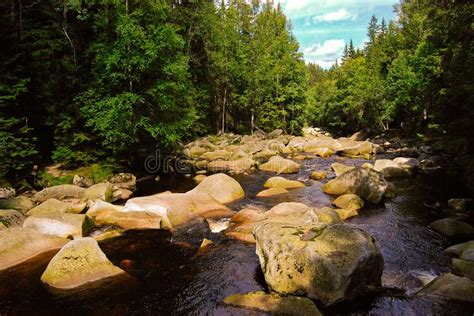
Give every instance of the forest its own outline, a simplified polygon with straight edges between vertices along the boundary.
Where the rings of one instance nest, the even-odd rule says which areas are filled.
[[[367,34],[369,41],[362,47],[346,46],[342,59],[327,71],[312,63],[306,64],[292,31],[291,23],[274,1],[150,0],[57,1],[10,0],[1,2],[0,115],[0,179],[20,184],[34,165],[60,163],[68,169],[99,162],[137,164],[155,148],[170,152],[182,142],[204,135],[226,132],[246,134],[280,128],[291,134],[299,134],[303,126],[319,126],[340,135],[362,130],[376,133],[391,129],[422,139],[434,135],[452,139],[464,154],[472,153],[473,119],[474,4],[470,1],[432,0],[403,0],[394,8],[398,18],[394,21],[378,20],[375,15],[368,23]]]

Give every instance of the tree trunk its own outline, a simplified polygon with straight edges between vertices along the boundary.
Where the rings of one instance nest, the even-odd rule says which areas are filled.
[[[227,84],[224,89],[224,93],[222,109],[222,122],[221,133],[224,134],[225,130],[225,120],[226,110],[227,92]]]

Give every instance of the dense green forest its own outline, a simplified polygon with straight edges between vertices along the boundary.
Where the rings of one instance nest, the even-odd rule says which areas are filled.
[[[471,1],[445,0],[405,0],[396,6],[397,21],[380,21],[374,16],[368,24],[368,41],[362,49],[351,44],[346,47],[342,61],[327,71],[314,64],[306,65],[288,20],[278,6],[269,1],[230,0],[215,3],[211,0],[104,0],[100,1],[62,0],[7,0],[0,4],[1,41],[0,80],[0,178],[14,182],[23,178],[34,164],[57,162],[71,168],[98,162],[125,160],[133,164],[156,147],[170,151],[182,141],[200,135],[221,132],[249,133],[258,130],[267,132],[279,127],[295,135],[306,125],[323,127],[337,133],[348,133],[366,128],[374,133],[393,128],[412,135],[443,134],[469,140],[474,134],[473,80],[474,44],[474,5]]]

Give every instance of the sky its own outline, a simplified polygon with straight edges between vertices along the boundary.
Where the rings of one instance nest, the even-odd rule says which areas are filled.
[[[352,39],[355,46],[362,48],[367,38],[367,27],[372,15],[375,14],[380,21],[384,17],[387,21],[395,19],[395,15],[393,7],[399,1],[395,0],[280,0],[280,3],[287,17],[290,19],[293,26],[293,32],[300,44],[300,51],[304,53],[305,62],[314,62],[325,68],[329,68],[335,61],[341,57],[345,45]]]

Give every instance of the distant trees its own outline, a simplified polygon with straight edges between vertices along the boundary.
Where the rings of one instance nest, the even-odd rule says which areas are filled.
[[[296,40],[291,33],[291,26],[279,7],[271,1],[226,0],[216,3],[212,0],[191,1],[175,0],[122,0],[88,1],[64,0],[58,1],[8,0],[0,4],[1,30],[0,117],[0,178],[16,179],[23,176],[34,163],[51,160],[62,163],[67,167],[75,167],[106,159],[133,159],[155,146],[171,149],[181,140],[193,135],[217,132],[251,132],[257,129],[268,131],[277,127],[296,133],[304,123],[304,109],[306,102],[306,68]]]
[[[396,7],[399,21],[380,21],[374,16],[370,20],[367,33],[369,39],[361,53],[353,52],[351,45],[346,45],[341,64],[327,71],[319,71],[318,80],[311,80],[308,92],[308,105],[307,110],[311,112],[311,123],[343,131],[350,132],[362,128],[379,130],[402,126],[406,132],[425,132],[429,130],[442,129],[462,134],[462,125],[465,133],[471,133],[474,112],[472,102],[473,84],[472,73],[474,32],[471,27],[474,5],[467,2],[447,1],[405,0]],[[314,66],[309,65],[307,70],[312,73]]]

